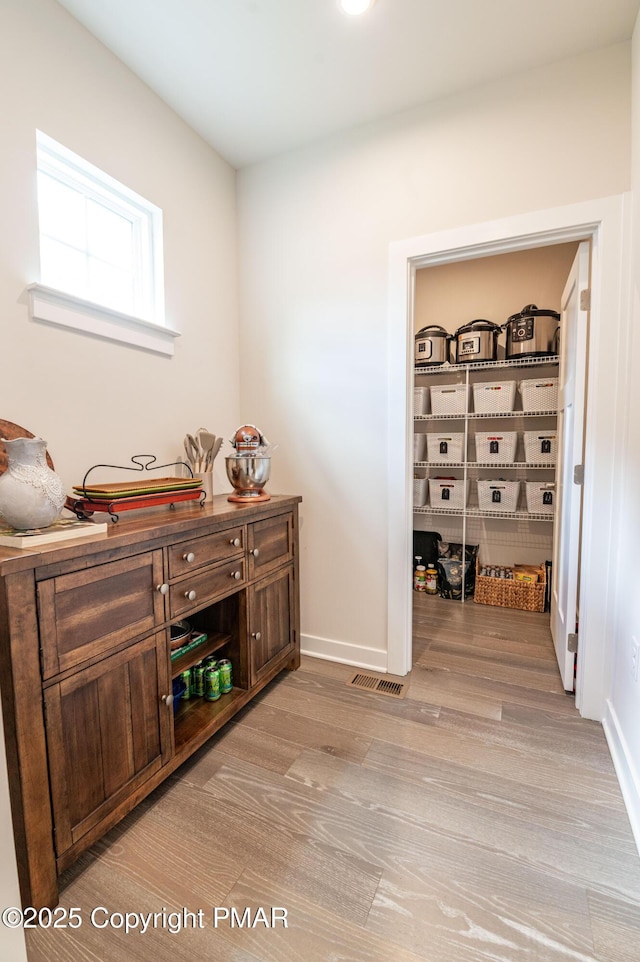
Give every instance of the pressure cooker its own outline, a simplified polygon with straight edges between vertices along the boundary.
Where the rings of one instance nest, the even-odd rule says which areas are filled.
[[[539,310],[535,304],[528,304],[520,312],[509,317],[504,327],[507,333],[506,342],[506,359],[521,357],[554,355],[559,351],[560,322],[560,314],[553,310]]]
[[[455,348],[455,363],[465,363],[479,361],[491,361],[497,359],[497,343],[502,327],[486,319],[477,319],[462,326],[454,334]]]
[[[416,366],[440,365],[449,361],[449,343],[452,337],[443,327],[436,325],[429,325],[422,328],[415,336],[414,362]]]

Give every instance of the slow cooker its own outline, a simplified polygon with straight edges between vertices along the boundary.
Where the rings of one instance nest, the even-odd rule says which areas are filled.
[[[554,310],[546,309],[538,309],[535,304],[528,304],[520,312],[509,317],[504,327],[507,333],[506,342],[506,359],[521,357],[554,355],[559,351],[560,322],[560,314]]]
[[[502,328],[487,319],[477,319],[462,326],[454,334],[455,348],[455,363],[465,363],[479,361],[491,361],[497,359],[497,344]]]
[[[436,325],[429,325],[422,328],[415,336],[414,362],[416,366],[439,365],[449,361],[449,343],[452,337],[443,327]]]

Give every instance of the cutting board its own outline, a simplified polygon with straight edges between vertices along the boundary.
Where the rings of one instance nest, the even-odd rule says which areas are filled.
[[[36,436],[26,429],[12,422],[6,420],[0,419],[0,476],[6,470],[7,462],[6,449],[2,443],[2,439],[13,440],[17,438],[32,438]],[[48,452],[46,458],[50,468],[54,471],[54,464]]]

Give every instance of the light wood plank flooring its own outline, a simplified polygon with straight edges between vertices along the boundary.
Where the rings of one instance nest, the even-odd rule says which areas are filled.
[[[105,962],[210,959],[256,962],[624,962],[640,958],[640,864],[601,727],[580,718],[560,683],[548,629],[548,617],[415,595],[414,666],[404,701],[346,688],[349,667],[307,658],[297,673],[286,673],[65,875],[61,905],[80,907],[84,921],[80,928],[28,932],[29,962]],[[188,927],[175,935],[162,928],[143,933],[92,927],[88,915],[97,905],[114,912],[204,911],[204,928]],[[211,907],[286,907],[288,928],[212,926]]]

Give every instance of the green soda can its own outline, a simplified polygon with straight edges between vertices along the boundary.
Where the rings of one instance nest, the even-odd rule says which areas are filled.
[[[182,697],[183,700],[188,700],[191,696],[191,686],[192,682],[191,675],[191,670],[187,669],[180,674],[180,678],[186,684],[186,689],[183,694]]]
[[[220,687],[220,677],[217,667],[206,667],[204,674],[204,696],[206,701],[214,701],[219,699],[221,694]]]
[[[204,658],[203,663],[206,669],[212,667],[217,667],[218,663],[214,655],[210,655]]]
[[[218,667],[220,678],[220,689],[221,693],[227,693],[231,691],[233,686],[232,677],[232,665],[229,659],[223,659],[218,662]]]
[[[200,662],[194,666],[192,670],[193,684],[193,693],[197,696],[205,696],[204,680],[205,668],[202,662]]]

